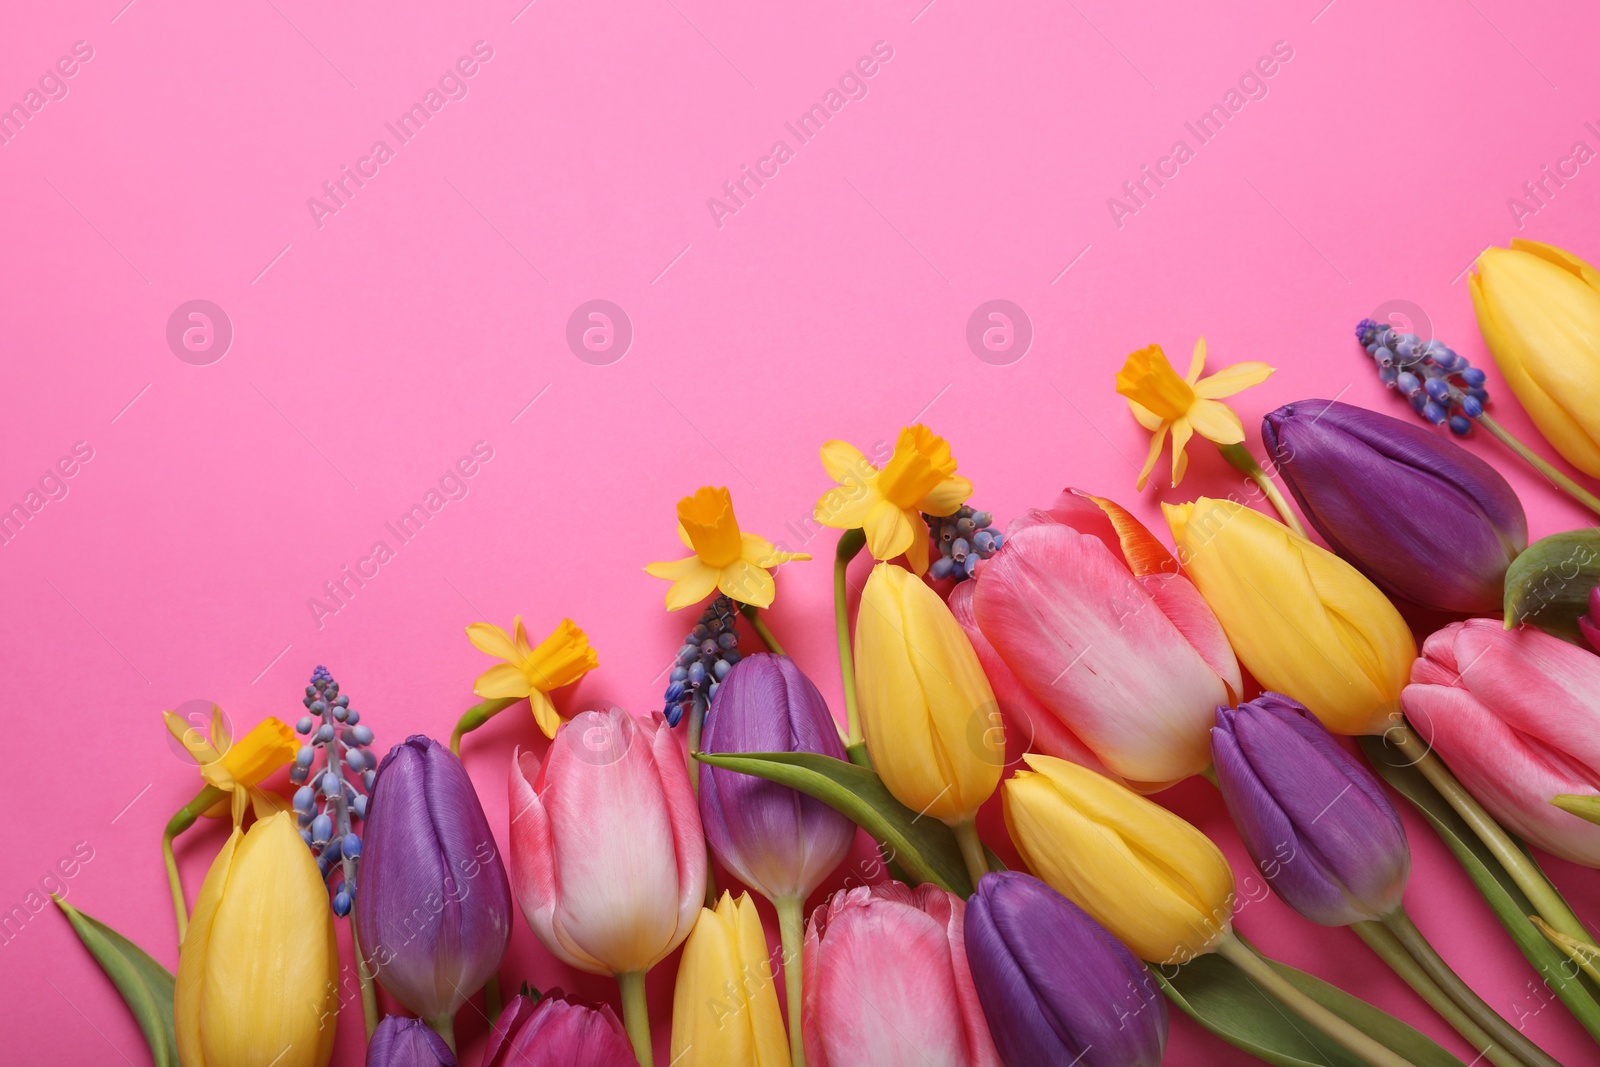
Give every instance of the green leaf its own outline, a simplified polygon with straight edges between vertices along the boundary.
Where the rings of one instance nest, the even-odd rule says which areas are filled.
[[[1587,612],[1589,591],[1600,583],[1600,529],[1588,528],[1555,534],[1536,541],[1515,558],[1508,569],[1505,580],[1504,617],[1507,629],[1525,621],[1548,633],[1576,643],[1584,643],[1576,620]]]
[[[851,819],[878,841],[887,859],[899,863],[913,882],[932,882],[965,898],[974,890],[954,835],[944,824],[930,817],[922,817],[896,800],[873,770],[809,751],[725,754],[696,753],[696,758],[706,764],[760,777],[791,787],[825,802]]]
[[[153,1058],[154,1067],[179,1067],[174,1018],[175,976],[128,939],[53,895],[53,899],[88,950],[116,987],[142,1031]]]
[[[1170,980],[1152,965],[1151,971],[1170,1000],[1199,1024],[1240,1049],[1278,1067],[1366,1067],[1365,1062],[1307,1024],[1226,959],[1209,953],[1181,966]],[[1419,1067],[1463,1067],[1461,1061],[1416,1030],[1379,1009],[1315,977],[1282,964],[1268,961],[1275,971],[1325,1007]]]
[[[1444,841],[1529,962],[1590,1034],[1600,1040],[1600,1004],[1593,986],[1585,983],[1576,965],[1540,934],[1529,918],[1536,910],[1494,857],[1443,797],[1435,791],[1419,770],[1378,737],[1362,737],[1359,742],[1374,769],[1421,812]]]

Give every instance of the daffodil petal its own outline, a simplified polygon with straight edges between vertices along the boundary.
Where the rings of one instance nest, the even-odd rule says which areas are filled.
[[[531,655],[532,650],[522,618],[520,614],[514,617],[514,628],[513,641],[518,654],[518,662],[525,660]]]
[[[482,652],[503,660],[514,660],[518,658],[517,650],[510,636],[501,628],[485,622],[476,622],[466,626],[466,633],[472,644]]]
[[[1153,469],[1161,454],[1166,437],[1168,428],[1166,424],[1161,423],[1152,438],[1145,463],[1138,477],[1136,484],[1136,489],[1140,490],[1144,488]]]
[[[1175,488],[1179,485],[1186,471],[1188,459],[1185,449],[1193,434],[1192,426],[1188,419],[1180,419],[1172,424],[1172,475],[1171,486]]]
[[[1225,368],[1215,374],[1200,380],[1194,385],[1196,395],[1201,398],[1214,399],[1231,396],[1245,389],[1263,382],[1274,373],[1275,368],[1263,362],[1241,362]]]
[[[1128,406],[1132,415],[1145,430],[1153,432],[1160,426],[1163,420],[1148,409],[1135,401],[1127,400]]]
[[[746,533],[742,535],[743,547],[742,558],[760,567],[771,568],[786,562],[811,560],[811,554],[783,551],[759,535]]]
[[[552,701],[545,693],[535,690],[529,694],[530,707],[535,720],[542,733],[548,738],[554,738],[562,720]]]
[[[973,485],[969,479],[959,476],[951,476],[924,497],[918,504],[918,510],[931,515],[944,516],[954,514],[967,500],[973,494]]]
[[[696,565],[677,580],[667,592],[665,602],[668,610],[678,610],[698,604],[711,594],[717,587],[720,571],[703,563],[695,556],[690,559]]]
[[[1199,337],[1195,343],[1190,366],[1185,379],[1191,386],[1195,385],[1201,372],[1204,368],[1206,356],[1206,343],[1204,337]]]
[[[905,551],[906,558],[912,572],[920,577],[927,572],[929,563],[929,538],[926,525],[918,514],[907,516],[915,531],[910,544]]]
[[[679,560],[655,562],[646,565],[644,571],[654,577],[675,581],[680,580],[705,565],[695,556],[690,556]]]
[[[814,510],[814,516],[821,525],[836,529],[852,529],[862,527],[871,511],[882,498],[870,483],[861,485],[839,486],[829,490],[820,497]]]
[[[736,601],[759,608],[769,607],[775,596],[775,583],[768,570],[742,559],[721,569],[716,585],[722,592]]]
[[[486,699],[498,699],[526,697],[533,690],[526,675],[519,667],[506,663],[500,663],[491,667],[478,677],[474,684],[474,694]]]
[[[865,456],[858,448],[842,440],[829,440],[822,445],[820,451],[821,461],[825,471],[834,481],[845,485],[862,484],[877,473],[877,469],[867,461]]]
[[[869,550],[875,559],[884,561],[893,559],[908,550],[914,535],[913,528],[904,511],[888,500],[880,500],[866,517],[863,528]]]
[[[1243,426],[1237,414],[1220,401],[1197,398],[1188,414],[1188,420],[1192,425],[1193,431],[1218,444],[1237,444],[1244,440]]]

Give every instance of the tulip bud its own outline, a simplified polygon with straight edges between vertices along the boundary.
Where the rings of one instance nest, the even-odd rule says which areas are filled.
[[[856,826],[846,817],[819,800],[761,778],[707,765],[700,768],[699,810],[706,838],[718,860],[743,883],[774,901],[785,898],[805,899],[846,856],[855,838]],[[813,683],[786,656],[758,653],[742,658],[721,681],[705,723],[701,749],[709,753],[804,751],[845,759],[845,751],[824,699]]]
[[[952,825],[970,821],[998,784],[1004,756],[1004,739],[993,694],[970,643],[938,594],[907,570],[883,562],[874,567],[861,597],[854,646],[862,724],[874,768],[892,794],[904,805]]]
[[[1516,239],[1510,249],[1490,248],[1479,255],[1476,274],[1469,276],[1469,286],[1481,333],[1510,387],[1546,439],[1573,465],[1591,476],[1600,477],[1600,273],[1581,259],[1551,245]]]
[[[980,568],[971,604],[979,629],[1029,695],[1115,774],[1150,790],[1202,771],[1210,762],[1207,737],[1216,706],[1236,698],[1242,688],[1238,664],[1216,617],[1168,552],[1129,513],[1110,501],[1068,490],[1049,512],[1036,511],[1010,524],[1004,548]],[[1031,749],[1083,763],[1069,746],[1052,744],[1047,731],[1044,744]]]
[[[1085,1067],[1157,1067],[1162,1060],[1168,1029],[1166,1005],[1147,970],[1131,952],[1078,907],[1039,880],[1017,871],[986,874],[966,906],[965,943],[976,990],[1001,1059],[1009,1067],[1031,1067],[1042,1064],[1081,1064]]]
[[[1404,709],[1419,736],[1443,758],[1462,785],[1506,828],[1533,844],[1569,861],[1600,868],[1600,827],[1550,803],[1555,796],[1596,796],[1600,779],[1600,656],[1529,627],[1506,631],[1498,620],[1471,619],[1445,627],[1427,639],[1403,696]]]
[[[1220,622],[1242,664],[1264,688],[1283,693],[1304,704],[1333,732],[1346,735],[1380,734],[1392,724],[1416,648],[1407,624],[1387,598],[1351,565],[1266,516],[1232,501],[1201,498],[1190,504],[1162,505],[1186,570]]]
[[[1335,926],[1382,918],[1399,907],[1410,869],[1410,854],[1401,820],[1373,774],[1347,753],[1301,704],[1278,694],[1267,693],[1234,709],[1220,708],[1212,740],[1218,784],[1234,823],[1260,873],[1299,914],[1324,925]]]
[[[1333,550],[1386,591],[1431,609],[1465,613],[1493,613],[1500,609],[1507,565],[1527,546],[1527,521],[1521,504],[1506,480],[1492,467],[1463,448],[1415,424],[1339,402],[1307,399],[1280,407],[1263,419],[1262,435],[1273,462],[1311,524]]]
[[[927,882],[914,888],[892,882],[840,891],[815,911],[808,925],[802,957],[804,976],[803,1036],[806,1060],[815,1067],[869,1064],[878,1067],[1000,1067],[1001,1063],[979,1003],[964,948],[963,900]]]
[[[1032,771],[1019,771],[1004,783],[1004,813],[1010,837],[1030,870],[1076,904],[1142,958],[1151,962],[1179,964],[1215,948],[1230,931],[1234,876],[1220,850],[1198,829],[1153,802],[1086,769],[1052,757],[1031,754],[1023,757]]]
[[[704,908],[684,947],[677,974],[673,1008],[671,1063],[680,1067],[719,1067],[736,1064],[752,1067],[790,1067],[789,1044],[779,1009],[763,926],[750,896],[744,893],[736,900],[725,891],[714,910]]]
[[[280,812],[256,822],[247,834],[235,828],[205,877],[181,950],[174,997],[175,1030],[180,1061],[187,1067],[228,1067],[272,1061],[275,1067],[326,1067],[331,1056],[338,1008],[338,961],[333,922],[323,881],[290,813]]]
[[[448,1019],[496,973],[510,940],[510,891],[506,873],[476,793],[459,759],[439,742],[415,734],[393,748],[379,766],[370,797],[354,916],[361,947],[379,983],[408,1009],[429,1020]]]
[[[387,1015],[378,1025],[369,1040],[365,1063],[366,1067],[457,1067],[457,1059],[447,1044],[421,1019]]]
[[[646,971],[680,945],[698,918],[705,895],[706,848],[681,746],[659,713],[638,721],[620,708],[584,712],[562,725],[541,763],[520,750],[514,757],[510,780],[510,847],[512,884],[524,915],[540,942],[563,962],[591,973],[619,975]]]
[[[591,1007],[565,997],[559,989],[553,989],[535,1003],[530,997],[519,995],[511,1000],[493,1025],[481,1067],[636,1067],[637,1061],[622,1024],[608,1005]]]

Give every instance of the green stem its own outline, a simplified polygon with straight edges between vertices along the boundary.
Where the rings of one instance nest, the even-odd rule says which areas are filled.
[[[434,1030],[447,1045],[453,1053],[457,1050],[453,1022],[453,1016],[445,1015],[435,1018],[426,1019],[425,1021],[430,1028]]]
[[[203,787],[191,801],[177,812],[169,821],[163,833],[162,846],[164,862],[167,872],[174,908],[180,949],[186,935],[188,916],[184,892],[174,853],[173,844],[176,837],[189,829],[202,814],[220,800],[225,799],[226,794],[213,786],[208,785]]]
[[[620,973],[616,977],[621,990],[624,1026],[633,1048],[640,1067],[652,1067],[653,1062],[652,1053],[650,1025],[645,987],[645,971]]]
[[[378,1023],[379,1017],[372,972],[368,969],[361,947],[358,931],[352,913],[349,924],[353,952],[356,960],[358,979],[360,989],[366,1037],[370,1041]]]
[[[1403,906],[1379,920],[1427,974],[1462,1010],[1470,1015],[1498,1043],[1529,1067],[1561,1067],[1559,1062],[1551,1057],[1491,1008],[1455,973],[1414,924]]]
[[[489,977],[484,987],[486,1014],[491,1028],[502,1012],[503,1006],[498,974],[494,974]]]
[[[849,564],[865,544],[865,533],[859,529],[846,530],[838,542],[834,567],[834,599],[837,646],[847,713],[848,730],[846,747],[852,762],[864,766],[866,754],[857,697],[847,598],[847,572]]]
[[[763,642],[772,653],[779,655],[786,654],[760,616],[760,610],[752,605],[740,603],[739,608],[740,612],[749,622]]]
[[[1400,977],[1416,992],[1483,1058],[1487,1059],[1497,1067],[1524,1067],[1524,1063],[1500,1046],[1432,980],[1416,961],[1383,925],[1373,920],[1352,924],[1351,929]]]
[[[788,1032],[792,1067],[805,1067],[802,1019],[803,1013],[802,994],[803,990],[802,959],[802,948],[804,932],[803,899],[796,897],[784,897],[774,901],[778,916],[782,946],[783,977],[787,1002]]]
[[[500,712],[526,698],[497,698],[487,699],[468,709],[461,717],[452,732],[449,749],[459,758],[461,740],[464,734],[474,731]]]
[[[1358,1058],[1376,1067],[1415,1067],[1410,1062],[1332,1012],[1293,985],[1240,941],[1231,930],[1218,946],[1217,953],[1243,971],[1254,982],[1329,1038]]]
[[[1310,539],[1290,505],[1272,480],[1262,469],[1248,450],[1241,444],[1219,445],[1218,449],[1230,464],[1256,482],[1264,494],[1277,510],[1285,525],[1301,537]]]
[[[1530,920],[1542,936],[1580,967],[1581,970],[1597,983],[1600,983],[1600,968],[1596,964],[1600,956],[1600,948],[1586,942],[1581,942],[1557,932],[1537,916],[1533,916]]]
[[[960,847],[974,891],[985,873],[990,873],[984,847],[977,833],[974,820],[969,819],[963,822],[952,824],[951,829]]]
[[[1485,412],[1476,421],[1554,485],[1595,513],[1600,515],[1600,499],[1587,491],[1521,442],[1489,415]]]
[[[1535,863],[1465,789],[1444,764],[1403,720],[1384,735],[1402,752],[1467,824],[1527,898],[1539,916],[1555,930],[1586,943],[1594,944],[1593,938]]]

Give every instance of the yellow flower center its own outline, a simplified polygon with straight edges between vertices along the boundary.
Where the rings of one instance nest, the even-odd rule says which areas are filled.
[[[1116,389],[1119,394],[1140,405],[1163,421],[1174,421],[1187,415],[1195,402],[1196,395],[1192,387],[1172,367],[1159,345],[1152,345],[1132,353],[1116,376]]]
[[[702,487],[692,496],[681,499],[677,507],[678,517],[699,559],[708,566],[715,568],[727,567],[741,558],[742,552],[741,534],[732,507],[729,491],[724,487]]]
[[[915,508],[924,498],[954,474],[957,466],[947,442],[920,425],[901,429],[892,457],[878,475],[877,485],[882,496],[898,507],[905,509]]]

